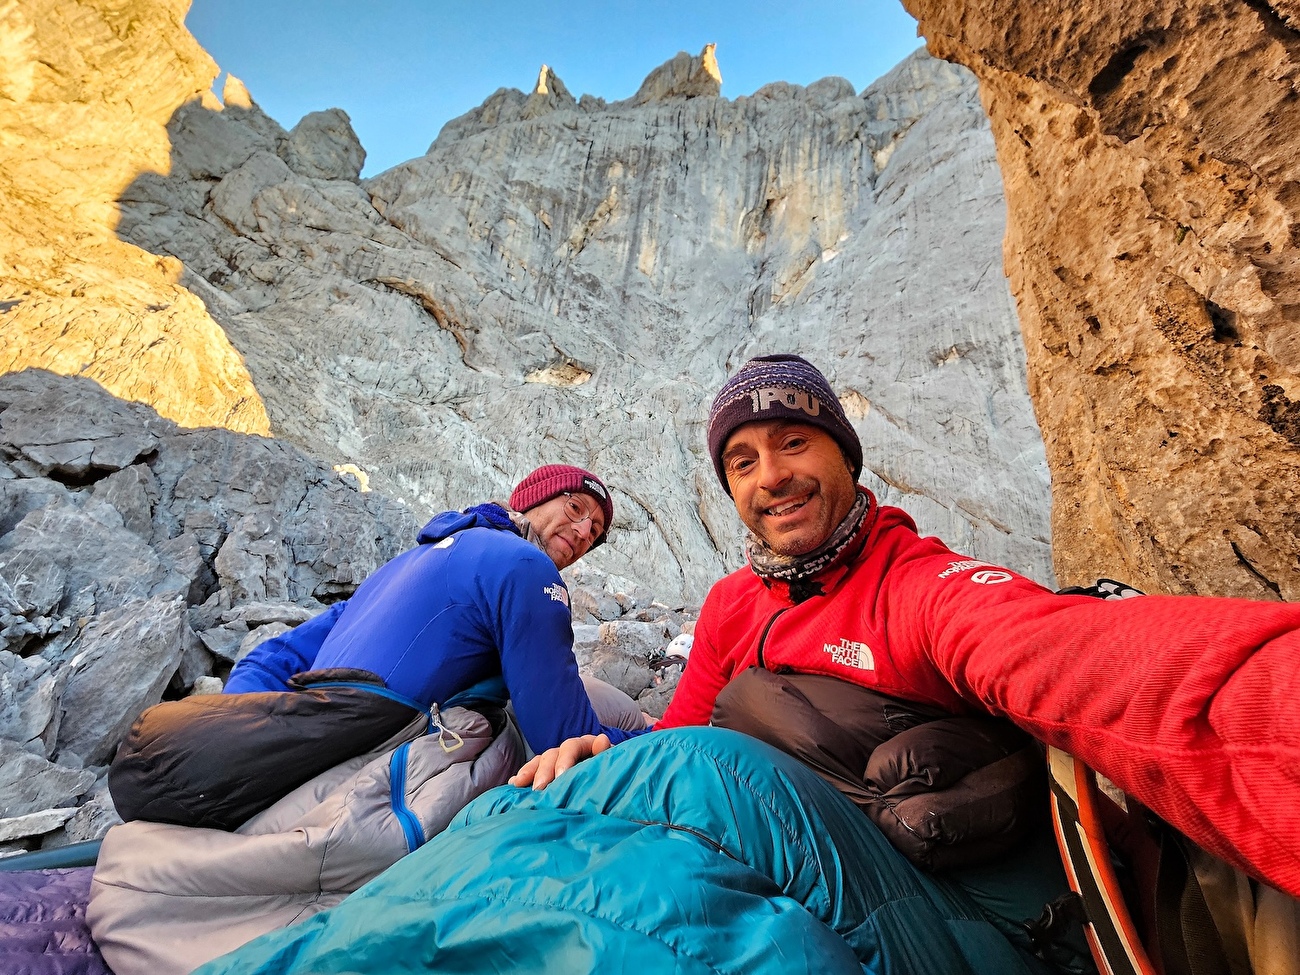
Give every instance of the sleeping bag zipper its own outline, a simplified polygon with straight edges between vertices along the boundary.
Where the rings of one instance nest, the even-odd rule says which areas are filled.
[[[425,843],[424,829],[406,801],[407,763],[411,742],[407,741],[396,748],[390,758],[390,806],[403,832],[409,854]],[[439,733],[439,742],[445,751],[453,751],[464,743],[458,734],[442,726],[440,713],[436,705],[426,709],[415,701],[385,687],[363,682],[343,681],[333,681],[312,685],[316,687],[345,687],[364,690],[406,705],[417,711],[425,714],[428,720],[426,734],[436,728]],[[444,737],[448,733],[455,743],[448,747]]]
[[[390,806],[403,831],[409,853],[413,852],[425,842],[424,832],[419,820],[407,804],[405,796],[407,772],[407,760],[411,742],[405,742],[394,751],[390,759]]]

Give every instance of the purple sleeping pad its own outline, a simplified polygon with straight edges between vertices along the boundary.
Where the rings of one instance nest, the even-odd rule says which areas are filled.
[[[113,975],[91,937],[85,918],[93,867],[0,872],[0,971],[8,975]]]

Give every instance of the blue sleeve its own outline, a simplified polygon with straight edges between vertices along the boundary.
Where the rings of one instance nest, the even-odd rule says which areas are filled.
[[[587,734],[607,734],[616,745],[636,734],[599,723],[581,680],[572,648],[573,639],[568,594],[554,565],[540,550],[511,560],[495,592],[487,592],[489,619],[500,655],[502,672],[522,733],[535,753],[556,746],[566,739]]]
[[[310,670],[326,637],[344,610],[347,601],[340,601],[321,614],[276,637],[264,641],[253,649],[234,666],[224,688],[224,693],[238,693],[288,690],[288,679],[298,673]]]

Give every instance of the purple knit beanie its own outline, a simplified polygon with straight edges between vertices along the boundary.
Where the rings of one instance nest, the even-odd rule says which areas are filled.
[[[789,419],[821,427],[839,444],[850,462],[855,483],[862,471],[863,457],[859,437],[845,415],[841,405],[822,373],[802,357],[795,355],[769,355],[751,358],[727,381],[715,397],[709,414],[707,434],[708,447],[718,478],[727,494],[731,494],[722,462],[723,451],[730,435],[743,424],[754,421]]]
[[[607,538],[614,516],[612,498],[605,484],[593,473],[578,467],[566,465],[544,465],[531,472],[516,485],[509,498],[509,504],[516,511],[523,512],[565,493],[585,493],[597,501],[604,515],[604,527],[600,535],[591,545],[591,550],[603,543]]]

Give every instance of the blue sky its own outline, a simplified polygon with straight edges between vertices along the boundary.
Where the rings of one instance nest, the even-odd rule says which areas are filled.
[[[657,3],[585,0],[556,4],[510,0],[367,0],[194,0],[185,24],[223,69],[242,79],[259,105],[289,129],[307,112],[336,106],[347,111],[368,155],[364,175],[372,175],[424,152],[444,123],[479,104],[499,87],[532,88],[540,64],[548,63],[576,98],[585,92],[613,101],[633,95],[648,72],[682,49],[696,55],[706,43],[716,43],[725,97],[735,98],[776,80],[806,84],[828,75],[843,75],[861,90],[920,45],[914,23],[897,0],[719,2],[663,0]]]

